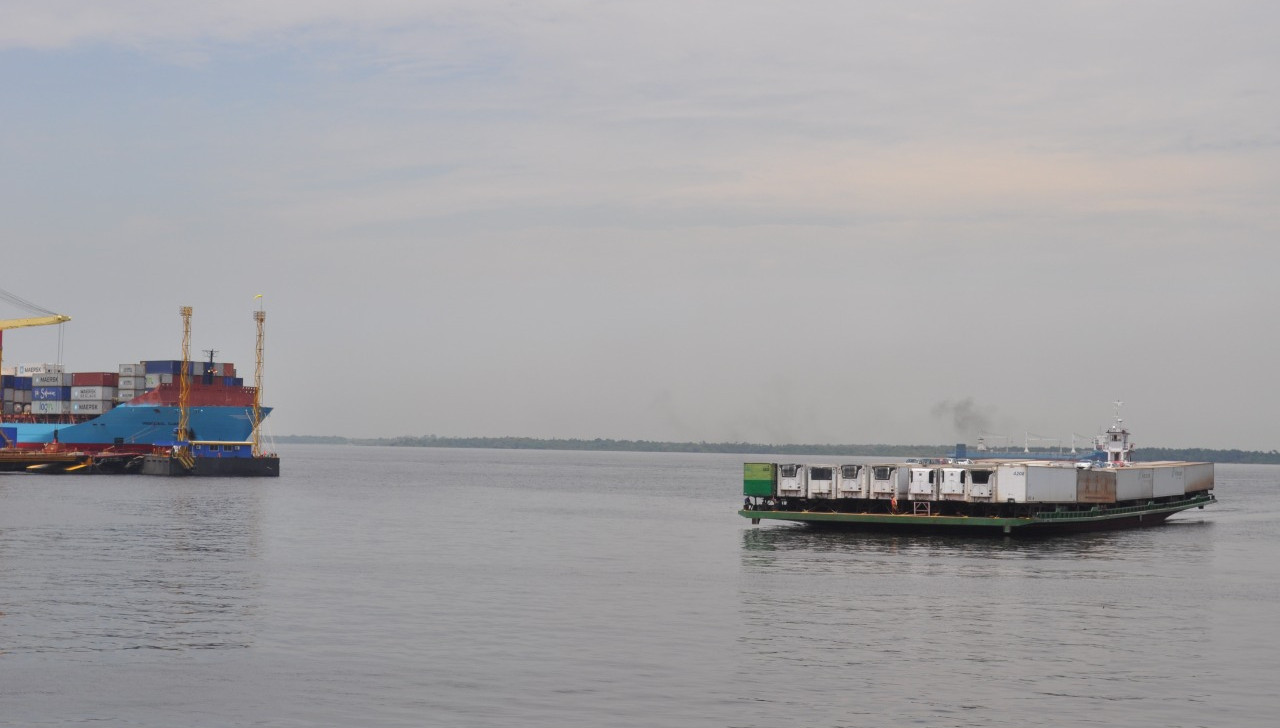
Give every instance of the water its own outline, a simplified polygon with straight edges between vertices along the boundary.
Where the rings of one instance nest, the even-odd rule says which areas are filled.
[[[1162,528],[1031,541],[839,533],[791,525],[752,526],[738,515],[741,456],[541,452],[293,446],[284,449],[284,474],[277,480],[0,475],[0,725],[225,726],[1034,726],[1038,725],[1257,726],[1280,714],[1275,678],[1280,674],[1280,466],[1218,466],[1218,505],[1176,516]]]

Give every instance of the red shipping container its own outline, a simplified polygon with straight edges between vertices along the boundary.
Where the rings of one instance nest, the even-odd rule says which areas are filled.
[[[95,386],[114,387],[118,386],[119,374],[116,372],[81,372],[72,374],[72,386]]]

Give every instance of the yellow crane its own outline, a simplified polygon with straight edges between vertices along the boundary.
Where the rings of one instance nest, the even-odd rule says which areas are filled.
[[[175,439],[179,445],[175,451],[176,457],[189,472],[195,466],[190,443],[191,437],[189,420],[190,374],[190,351],[191,319],[193,311],[192,306],[181,306],[179,311],[183,322],[182,359],[179,379],[179,398],[178,402],[179,422]]]
[[[253,319],[256,323],[257,328],[256,349],[256,369],[253,408],[252,452],[255,457],[263,456],[260,440],[260,428],[262,419],[261,408],[261,397],[263,389],[263,365],[265,312],[260,306],[259,310],[253,312]],[[261,293],[256,298],[261,299]]]
[[[27,310],[43,315],[33,317],[14,319],[0,320],[0,367],[2,367],[3,357],[3,331],[10,329],[28,327],[61,324],[70,321],[71,317],[53,312],[38,306],[0,289],[0,300],[5,300]]]

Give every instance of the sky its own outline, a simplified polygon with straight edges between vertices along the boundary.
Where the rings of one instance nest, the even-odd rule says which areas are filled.
[[[233,0],[209,2],[0,0],[0,288],[73,319],[63,326],[5,332],[4,363],[61,361],[72,371],[114,370],[121,362],[179,357],[182,305],[194,307],[192,354],[211,348],[253,377],[255,307],[267,311],[264,394],[270,435],[517,436],[793,443],[930,443],[1091,435],[1110,424],[1117,399],[1138,446],[1280,448],[1276,282],[1280,266],[1280,5],[1270,2],[794,1]],[[29,315],[0,302],[0,319]]]

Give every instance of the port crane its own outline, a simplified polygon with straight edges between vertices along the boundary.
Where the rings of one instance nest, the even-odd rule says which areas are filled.
[[[6,291],[0,290],[0,299],[8,302],[28,311],[39,315],[31,317],[14,319],[0,320],[0,367],[2,367],[3,359],[3,334],[5,330],[18,328],[62,324],[71,320],[70,316],[59,314],[34,304]]]

